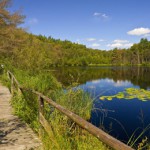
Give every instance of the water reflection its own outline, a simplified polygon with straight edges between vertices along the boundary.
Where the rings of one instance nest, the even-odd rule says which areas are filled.
[[[148,89],[146,88],[150,87],[150,68],[146,67],[69,67],[65,68],[56,68],[51,70],[53,70],[52,72],[55,76],[63,85],[68,86],[72,84],[74,82],[79,82],[77,83],[83,84],[87,82],[88,81],[103,79],[113,79],[111,80],[116,82],[123,81],[128,81],[135,85],[139,86],[141,88]]]
[[[92,98],[94,99],[93,104],[93,109],[91,113],[91,117],[90,122],[96,126],[101,128],[105,130],[115,137],[123,141],[127,142],[132,135],[134,133],[136,138],[143,130],[145,128],[150,124],[150,116],[149,118],[150,110],[150,100],[146,101],[147,102],[140,101],[136,98],[129,100],[114,98],[111,101],[107,100],[102,101],[98,98],[103,95],[107,96],[116,94],[119,92],[125,91],[126,88],[142,88],[146,90],[150,89],[150,68],[146,67],[103,67],[85,68],[79,67],[81,68],[59,68],[52,72],[55,76],[64,86],[68,86],[75,82],[79,83],[78,87],[91,94]],[[150,139],[150,134],[149,129],[142,137],[146,136]],[[138,132],[133,133],[136,129]],[[139,142],[141,140],[141,139],[137,141]]]

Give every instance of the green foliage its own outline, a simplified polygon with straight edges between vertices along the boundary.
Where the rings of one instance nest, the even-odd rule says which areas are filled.
[[[84,45],[73,43],[69,41],[65,41],[57,40],[52,38],[48,38],[44,36],[38,35],[40,36],[33,35],[25,32],[20,29],[16,29],[17,31],[13,34],[22,41],[13,47],[11,52],[11,56],[6,54],[9,53],[6,48],[5,50],[4,48],[4,53],[1,54],[1,58],[2,57],[9,60],[15,67],[20,68],[26,70],[38,71],[42,69],[49,69],[50,67],[71,66],[95,66],[118,65],[145,65],[145,66],[150,64],[150,59],[149,55],[150,47],[150,42],[145,39],[141,39],[141,43],[135,44],[129,49],[116,49],[108,51],[96,50],[86,48]]]
[[[104,96],[100,97],[100,100],[106,100],[104,99],[111,100],[114,98],[122,99],[126,99],[130,100],[136,98],[139,100],[143,101],[147,101],[150,100],[150,92],[149,90],[139,89],[132,88],[128,88],[123,92],[119,92],[118,94],[110,96]]]
[[[45,137],[43,142],[46,146],[45,149],[48,150],[56,150],[60,149],[65,150],[92,150],[90,149],[99,150],[110,150],[110,148],[101,142],[96,138],[91,135],[86,131],[80,128],[76,125],[69,128],[66,128],[67,125],[68,127],[68,123],[67,123],[63,120],[59,120],[62,121],[57,123],[60,123],[56,126],[54,126],[53,131],[55,133],[55,137],[56,138],[52,139],[47,135],[46,135],[43,130],[43,136]],[[50,123],[53,124],[53,121]],[[60,117],[61,116],[57,117],[60,118]],[[56,120],[55,121],[56,123]]]
[[[147,147],[147,144],[148,138],[146,137],[143,139],[142,140],[138,145],[138,150],[141,150]]]
[[[11,84],[10,86],[10,81],[8,80],[8,76],[6,75],[5,70],[2,69],[0,72],[0,82],[4,83],[2,84],[8,87],[10,91],[11,86],[10,88]]]
[[[38,102],[36,97],[30,92],[29,93],[25,92],[24,91],[23,96],[21,93],[15,92],[12,98],[11,103],[15,111],[15,114],[19,116],[24,121],[29,124],[32,129],[38,133],[39,126],[38,119]]]
[[[69,150],[74,149],[81,150],[84,148],[88,150],[89,149],[90,150],[92,147],[96,149],[97,148],[104,150],[109,149],[109,148],[94,137],[82,129],[80,128],[75,124],[70,119],[63,115],[59,112],[48,105],[45,104],[45,115],[47,119],[52,127],[54,135],[48,136],[46,132],[43,129],[43,134],[42,132],[43,137],[42,139],[44,144],[44,148],[47,149],[67,149]],[[18,94],[13,97],[12,103],[15,109],[17,115],[18,115],[25,121],[36,131],[38,131],[39,127],[38,120],[37,108],[35,99],[31,98],[31,93],[26,96],[22,96]],[[85,102],[89,101],[89,98],[88,100],[84,99],[85,101],[83,105],[82,102],[84,100],[79,98],[83,97],[83,93],[79,91],[73,92],[74,91],[70,91],[67,93],[61,93],[60,99],[58,95],[59,100],[58,101],[65,105],[66,108],[69,107],[73,109],[76,113],[81,115],[82,117],[90,119],[89,118],[90,113],[89,106]],[[70,98],[72,99],[68,102],[69,97]],[[82,101],[78,104],[79,100]],[[66,98],[69,96],[68,100]],[[89,143],[91,143],[90,147]]]
[[[51,106],[49,104],[45,103],[44,111],[45,117],[51,126],[52,130],[51,135],[47,134],[43,128],[42,133],[42,140],[44,145],[44,149],[49,150],[66,149],[70,150],[74,149],[79,150],[85,149],[90,150],[91,148],[105,150],[110,149],[108,147],[97,139],[81,128],[71,120],[67,117],[59,112]],[[43,92],[54,100],[68,109],[74,112],[79,115],[85,119],[89,119],[92,106],[91,100],[89,95],[85,94],[82,90],[75,90],[69,89],[66,91],[62,90],[60,83],[57,83],[56,79],[49,74],[37,74],[29,73],[24,71],[20,71],[17,69],[13,69],[16,77],[19,81],[19,82],[25,86],[35,88]],[[30,125],[35,132],[39,133],[39,128],[40,126],[38,120],[38,97],[30,91],[23,90],[22,93],[18,92],[17,89],[14,92],[11,103],[14,108],[16,114],[23,120]],[[2,79],[6,80],[6,77]],[[89,143],[91,143],[90,145],[89,147]],[[7,81],[8,83],[8,78]],[[43,80],[43,85],[42,83]]]
[[[118,68],[114,66],[115,67],[67,67],[51,68],[51,72],[57,79],[57,80],[63,84],[63,86],[67,87],[71,85],[73,85],[73,83],[78,83],[73,87],[77,86],[77,84],[84,84],[88,81],[92,80],[96,80],[108,78],[113,80],[116,82],[118,81],[116,80],[129,81],[133,84],[133,85],[138,86],[143,89],[148,89],[149,86],[150,88],[150,77],[149,79],[150,69],[147,67],[120,67]],[[147,84],[144,84],[145,83]]]
[[[90,118],[91,111],[92,107],[92,101],[90,97],[87,93],[85,93],[81,90],[80,89],[76,90],[68,89],[70,90],[67,90],[64,94],[64,91],[61,91],[58,95],[58,92],[56,96],[55,95],[56,102],[63,106],[64,106],[68,109],[74,112],[81,117],[87,120],[91,119]]]
[[[56,80],[57,79],[50,74],[52,73],[44,72],[45,71],[41,72],[32,72],[26,71],[15,69],[13,69],[13,72],[15,76],[21,85],[22,85],[27,88],[34,89],[37,91],[42,92],[40,93],[47,94],[49,92],[56,91],[54,90],[61,89],[61,84]]]
[[[24,44],[19,45],[13,52],[11,60],[12,64],[16,66],[17,67],[28,70],[34,70],[49,69],[50,67],[71,66],[92,66],[113,65],[147,65],[150,63],[149,52],[150,46],[150,42],[148,41],[143,44],[142,39],[140,43],[132,46],[131,49],[125,50],[127,49],[115,49],[110,51],[106,51],[87,49],[85,46],[69,42],[70,41],[64,41],[56,40],[51,38],[47,38],[43,36],[37,36],[23,32],[22,33],[22,38],[24,42]],[[24,56],[26,56],[25,60]],[[143,45],[145,46],[140,46]]]
[[[16,48],[17,47],[21,44],[20,31],[21,33],[22,29],[18,29],[17,26],[18,25],[21,23],[22,23],[24,16],[20,15],[19,12],[15,12],[13,13],[8,11],[8,9],[7,9],[9,5],[11,0],[1,0],[0,3],[0,55],[7,57],[11,56],[13,52]]]
[[[43,141],[45,144],[47,149],[64,149],[73,150],[71,149],[80,150],[85,149],[90,150],[91,148],[105,150],[109,149],[107,146],[102,143],[97,139],[81,128],[75,123],[66,116],[61,113],[54,108],[48,105],[47,105],[45,109],[46,113],[46,117],[50,124],[53,131],[49,137],[48,134],[47,136],[44,130],[43,132],[43,138],[46,135],[46,139],[45,137]],[[68,109],[71,110],[85,119],[89,119],[91,110],[91,100],[89,96],[84,93],[80,90],[75,91],[71,90],[66,91],[68,92],[62,93],[57,93],[56,98],[55,96],[57,103],[58,103],[62,105]],[[91,143],[90,147],[89,143]]]

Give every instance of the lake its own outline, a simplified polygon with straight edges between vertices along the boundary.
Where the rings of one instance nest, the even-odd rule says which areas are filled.
[[[91,113],[91,117],[89,121],[96,126],[101,128],[113,136],[122,141],[126,143],[132,135],[135,140],[139,135],[150,123],[150,97],[146,97],[145,99],[141,98],[133,97],[127,99],[123,97],[119,98],[114,96],[114,98],[110,99],[105,99],[101,100],[100,97],[103,96],[110,96],[115,95],[119,92],[125,92],[126,89],[133,88],[147,92],[148,90],[150,93],[150,68],[146,67],[77,67],[79,68],[73,67],[68,68],[58,68],[52,71],[56,78],[66,87],[73,85],[73,83],[78,83],[77,88],[80,88],[89,93],[93,99],[93,109]],[[146,136],[150,139],[150,131],[148,128],[145,133],[141,138]],[[134,142],[140,142],[141,139]],[[138,94],[138,90],[136,94]],[[142,95],[143,97],[143,92]]]

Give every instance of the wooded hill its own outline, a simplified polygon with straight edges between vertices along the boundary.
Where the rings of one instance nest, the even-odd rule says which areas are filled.
[[[18,11],[12,14],[6,9],[9,5],[9,0],[1,0],[0,3],[0,56],[1,60],[6,59],[10,62],[15,66],[24,69],[48,69],[49,67],[66,66],[84,66],[107,65],[150,65],[150,42],[146,39],[141,39],[140,43],[134,44],[131,48],[127,49],[118,49],[116,48],[112,50],[107,51],[103,50],[95,50],[87,48],[83,45],[71,42],[66,40],[64,41],[57,39],[52,38],[51,36],[47,37],[40,35],[35,35],[31,34],[20,28],[18,28],[18,25],[23,22],[24,17]]]

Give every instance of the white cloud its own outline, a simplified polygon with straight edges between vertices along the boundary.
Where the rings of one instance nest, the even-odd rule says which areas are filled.
[[[128,43],[130,41],[126,40],[117,39],[112,42],[116,43]]]
[[[97,49],[101,46],[100,45],[99,43],[94,43],[88,46],[90,48]]]
[[[114,81],[115,80],[106,78],[105,81],[105,82],[110,83],[114,83]]]
[[[110,17],[104,13],[95,12],[93,15],[93,16],[105,19],[108,19]]]
[[[146,28],[140,27],[142,28],[136,28],[132,30],[127,32],[127,34],[131,35],[142,36],[140,35],[145,35],[150,33],[150,28]]]
[[[117,47],[122,47],[122,44],[120,43],[111,43],[113,44],[109,44],[106,46],[113,48],[117,48],[115,47],[119,48]]]
[[[31,25],[36,24],[38,23],[38,19],[34,18],[31,19],[27,22]]]
[[[87,38],[86,41],[91,42],[96,41],[96,39],[94,38]]]
[[[132,46],[134,44],[129,42],[130,41],[124,40],[116,39],[118,40],[114,40],[111,44],[106,45],[111,48],[128,48]]]
[[[99,47],[101,45],[97,43],[93,43],[92,46],[93,47]]]
[[[117,87],[125,87],[126,85],[126,87],[130,85],[130,82],[126,81],[117,80],[117,82],[115,82],[114,86]]]
[[[96,84],[100,83],[100,80],[92,80],[93,85],[94,84]]]
[[[127,43],[123,45],[124,48],[128,48],[132,46],[133,46],[134,43]]]
[[[87,38],[86,41],[91,42],[97,41],[98,42],[104,42],[106,40],[102,39],[91,38]]]
[[[113,48],[128,48],[132,46],[134,44],[132,43],[125,43],[127,44],[119,43],[111,43],[113,44],[109,44],[106,46]]]

